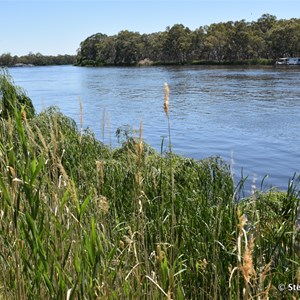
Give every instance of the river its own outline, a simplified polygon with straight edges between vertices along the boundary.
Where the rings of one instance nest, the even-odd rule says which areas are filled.
[[[251,189],[252,183],[258,188],[264,178],[264,190],[272,186],[281,189],[286,189],[289,178],[300,172],[300,68],[294,67],[287,68],[265,67],[206,67],[202,66],[162,67],[126,67],[90,68],[70,66],[46,66],[48,67],[13,68],[9,70],[16,84],[24,88],[31,99],[38,112],[50,106],[58,106],[62,112],[79,122],[80,118],[80,100],[83,108],[83,127],[92,129],[98,139],[114,147],[118,144],[115,135],[117,128],[128,125],[137,130],[142,117],[144,140],[160,152],[163,137],[167,138],[168,134],[166,117],[163,109],[164,93],[164,82],[168,82],[170,89],[170,114],[172,145],[175,153],[188,157],[199,159],[210,156],[220,156],[231,165],[234,170],[237,182],[243,176],[248,176],[247,190]]]

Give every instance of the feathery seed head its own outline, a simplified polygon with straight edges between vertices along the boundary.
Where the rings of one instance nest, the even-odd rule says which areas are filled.
[[[24,121],[28,120],[27,119],[26,112],[24,109],[21,114],[23,122]]]
[[[160,245],[158,243],[157,248],[157,259],[159,262],[160,264],[162,262],[164,255]]]
[[[250,241],[249,245],[246,247],[243,259],[243,262],[242,271],[246,282],[249,283],[251,278],[251,276],[256,274],[253,264],[253,256],[252,256],[254,245],[254,239],[253,237]]]
[[[124,241],[122,240],[120,240],[119,245],[120,249],[122,249],[123,250],[125,246]]]
[[[247,222],[247,217],[243,214],[242,213],[240,210],[241,209],[238,209],[237,213],[239,221],[238,228],[239,226],[240,231],[242,231],[242,230],[246,224]]]
[[[109,204],[106,197],[105,196],[101,196],[100,199],[100,207],[101,209],[105,214],[108,213],[109,209]]]
[[[167,82],[165,82],[164,85],[164,110],[167,116],[168,116],[169,110],[169,94],[170,90]]]
[[[140,120],[139,135],[138,150],[139,158],[141,157],[143,149],[143,144],[142,135],[143,131],[142,118]]]

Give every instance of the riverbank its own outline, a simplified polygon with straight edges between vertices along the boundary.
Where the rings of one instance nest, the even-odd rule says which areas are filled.
[[[97,140],[91,130],[78,131],[76,123],[52,107],[38,114],[27,110],[27,106],[18,106],[24,92],[14,86],[8,77],[1,76],[0,80],[2,112],[0,119],[0,198],[1,224],[0,247],[2,271],[0,277],[0,296],[5,299],[71,298],[146,299],[168,298],[173,299],[228,299],[264,297],[291,299],[299,293],[295,290],[282,290],[282,283],[299,284],[299,230],[297,223],[299,200],[299,188],[295,177],[286,192],[271,190],[265,193],[256,192],[248,199],[240,199],[238,190],[242,185],[235,187],[229,167],[220,159],[212,158],[197,161],[175,155],[170,147],[168,152],[159,153],[143,142],[143,125],[141,121],[137,135],[119,130],[120,147],[112,149]],[[168,97],[165,93],[165,111]]]
[[[132,63],[120,63],[116,64],[112,63],[98,63],[95,61],[90,61],[88,60],[81,63],[74,63],[75,66],[105,67],[116,66],[122,67],[126,67],[133,66],[131,67],[144,66],[193,66],[197,65],[208,66],[275,66],[275,59],[259,59],[237,60],[229,61],[223,60],[219,61],[213,60],[199,60],[181,63],[177,62],[154,62],[150,60],[145,59],[138,62]]]

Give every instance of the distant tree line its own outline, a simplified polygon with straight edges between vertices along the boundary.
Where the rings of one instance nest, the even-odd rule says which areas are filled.
[[[76,64],[97,66],[104,65],[135,65],[141,63],[168,64],[179,64],[208,62],[227,63],[241,63],[246,62],[271,63],[277,58],[287,56],[293,57],[300,54],[300,19],[293,18],[288,20],[282,19],[278,20],[274,15],[264,14],[257,21],[247,22],[245,20],[214,23],[208,26],[202,26],[193,31],[181,24],[176,24],[171,27],[167,27],[165,31],[148,34],[142,34],[125,30],[120,32],[116,35],[110,36],[100,33],[95,34],[82,41],[77,52]]]
[[[37,66],[54,65],[65,65],[74,64],[76,60],[76,56],[74,55],[67,55],[47,56],[43,55],[40,53],[33,54],[35,53],[30,52],[29,54],[22,56],[13,56],[9,53],[5,53],[0,56],[0,66],[10,67],[13,66],[17,64],[22,64],[27,65],[29,64]]]

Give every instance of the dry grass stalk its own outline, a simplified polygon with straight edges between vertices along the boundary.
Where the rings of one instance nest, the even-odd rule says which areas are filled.
[[[100,177],[100,181],[103,186],[104,183],[104,177],[103,162],[101,160],[97,160],[96,163],[96,167]]]
[[[245,215],[238,209],[237,212],[239,222],[238,224],[239,234],[237,242],[238,254],[238,259],[239,263],[241,263],[242,251],[242,236],[244,235],[245,246],[247,249],[248,245],[248,241],[246,232],[244,228],[247,222],[247,219]]]
[[[108,129],[109,143],[110,147],[112,147],[111,132],[111,118],[109,113],[108,115]]]
[[[22,110],[21,114],[22,120],[26,122],[27,124],[27,120],[26,111],[24,110]]]
[[[141,192],[142,188],[142,184],[141,167],[142,156],[143,148],[142,133],[143,129],[142,124],[142,117],[140,120],[139,134],[138,151],[138,182],[140,190]]]
[[[168,293],[168,298],[166,299],[171,300],[172,300],[172,292],[169,288]]]
[[[147,275],[144,277],[148,279],[166,296],[168,300],[172,298],[169,297],[169,292],[167,293],[164,291],[162,287],[160,287],[160,285],[149,276]]]
[[[13,136],[14,128],[12,120],[10,116],[8,116],[6,124],[8,129],[9,135],[11,141],[13,140]]]
[[[241,234],[244,229],[245,224],[246,226],[247,220],[247,219],[245,215],[243,214],[242,213],[238,207],[237,215],[238,213],[239,224],[238,222],[238,227],[240,231]]]
[[[65,184],[64,184],[66,187],[66,183],[69,181],[69,177],[67,172],[61,162],[60,162],[58,163],[57,164],[57,165],[60,175],[62,175],[63,180],[64,178]]]
[[[241,266],[241,270],[245,280],[247,284],[249,284],[252,276],[255,276],[256,274],[253,263],[253,257],[252,255],[254,247],[254,238],[251,238],[250,242],[246,248],[244,253],[243,260],[243,265]]]
[[[83,131],[83,111],[81,98],[79,97],[80,113],[80,133],[82,137]]]
[[[296,280],[297,284],[300,284],[300,266],[297,271]]]
[[[266,266],[262,267],[259,276],[258,290],[258,294],[255,296],[259,299],[269,299],[269,294],[272,284],[270,280],[269,284],[265,287],[264,288],[264,283],[268,273],[270,273],[271,267],[271,262],[269,262]]]
[[[206,259],[205,258],[201,261],[200,262],[200,266],[203,272],[206,272],[206,270],[208,263]]]
[[[66,300],[69,300],[71,296],[72,288],[70,288],[69,290],[68,288]]]
[[[157,257],[156,257],[159,263],[161,264],[164,257],[164,253],[161,249],[161,247],[158,243],[157,248]]]
[[[57,162],[57,141],[58,139],[56,138],[54,130],[52,129],[50,134],[51,138],[51,144],[52,148],[51,150],[53,151],[50,151],[51,157],[52,162],[55,163]]]
[[[106,197],[105,196],[101,196],[100,198],[99,205],[100,203],[100,207],[104,214],[107,214],[109,210],[109,204]]]
[[[170,90],[167,82],[165,82],[164,87],[164,110],[167,116],[169,115],[169,94]]]
[[[140,264],[139,262],[134,265],[136,266],[133,266],[133,267],[126,276],[125,279],[125,280],[129,280],[128,279],[130,276],[136,269]]]
[[[142,133],[143,132],[142,117],[140,120],[139,135],[139,141],[138,148],[139,158],[141,158],[143,149]]]
[[[235,272],[235,270],[238,274],[238,278],[241,271],[244,276],[245,281],[246,283],[247,288],[248,286],[247,293],[249,289],[250,274],[251,276],[254,270],[253,268],[252,253],[254,245],[254,240],[251,239],[250,244],[252,241],[253,245],[248,246],[247,234],[244,228],[247,222],[247,220],[246,216],[242,213],[240,209],[238,207],[237,213],[238,221],[239,221],[237,225],[239,232],[239,234],[237,238],[237,266],[232,269],[231,265],[229,269],[230,274],[229,283],[229,287],[231,287],[231,281]],[[244,255],[242,258],[242,237],[244,236],[245,246],[245,250]]]
[[[102,138],[104,144],[105,134],[105,108],[102,113]]]
[[[35,129],[37,133],[38,137],[42,144],[44,148],[43,150],[46,152],[44,153],[48,153],[49,152],[49,148],[48,147],[45,139],[40,129],[37,125],[35,125]]]
[[[125,244],[123,240],[120,240],[119,243],[119,247],[122,251],[125,247]]]
[[[260,276],[260,283],[263,284],[265,280],[268,273],[270,272],[271,268],[271,262],[269,262],[264,268],[264,269],[261,275]]]

